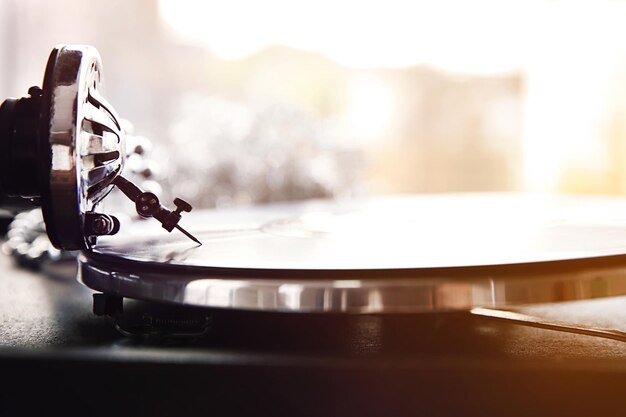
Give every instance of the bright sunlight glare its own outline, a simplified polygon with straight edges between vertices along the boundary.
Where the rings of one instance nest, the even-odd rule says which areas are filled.
[[[226,59],[240,58],[276,44],[319,53],[351,68],[387,68],[423,65],[466,74],[494,74],[512,72],[523,73],[525,82],[523,144],[523,184],[530,189],[554,189],[565,167],[572,161],[582,161],[592,165],[602,159],[594,148],[602,132],[603,105],[610,94],[608,81],[621,56],[626,55],[626,24],[626,3],[607,0],[577,0],[567,1],[533,0],[523,1],[475,0],[406,1],[402,0],[369,1],[355,0],[270,0],[262,1],[230,0],[159,0],[161,16],[176,34],[187,41],[204,45],[219,57]],[[349,101],[348,120],[365,139],[379,136],[388,125],[392,115],[394,98],[386,86],[373,80],[357,80]]]
[[[353,82],[348,107],[347,121],[353,131],[362,139],[371,140],[380,138],[386,131],[389,126],[394,110],[394,99],[393,94],[387,85],[383,81],[371,76],[360,76]]]
[[[377,2],[366,2],[358,0],[322,0],[310,1],[275,0],[259,1],[233,0],[226,1],[160,0],[161,16],[180,36],[205,45],[221,58],[239,58],[272,45],[282,45],[321,53],[349,67],[398,67],[420,64],[430,64],[453,70],[490,73],[518,69],[524,54],[525,40],[536,32],[525,30],[532,21],[540,17],[536,12],[537,0],[513,3],[494,0],[462,1],[458,0],[424,1],[389,0]]]

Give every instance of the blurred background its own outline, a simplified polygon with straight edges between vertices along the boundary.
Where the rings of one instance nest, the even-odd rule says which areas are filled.
[[[81,1],[0,0],[0,98],[24,95],[30,85],[40,84],[49,51],[57,43],[79,43],[95,45],[103,58],[107,97],[121,116],[133,122],[135,133],[149,137],[154,144],[151,168],[166,189],[203,207],[327,196],[341,197],[382,193],[517,190],[626,194],[626,41],[626,1],[587,0],[577,1],[537,0],[521,1],[277,0],[255,1],[133,0]]]

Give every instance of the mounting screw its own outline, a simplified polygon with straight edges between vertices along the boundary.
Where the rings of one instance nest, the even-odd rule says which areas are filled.
[[[41,88],[37,86],[33,86],[28,89],[28,94],[32,97],[41,97],[43,93]]]
[[[85,214],[85,222],[84,231],[86,236],[94,236],[111,235],[116,234],[119,230],[120,224],[118,219],[113,216],[99,213],[90,212]]]

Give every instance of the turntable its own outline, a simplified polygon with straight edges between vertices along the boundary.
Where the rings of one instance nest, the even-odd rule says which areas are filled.
[[[78,280],[94,292],[94,313],[115,318],[115,325],[124,335],[148,338],[166,336],[197,341],[213,332],[216,320],[227,318],[244,344],[262,343],[257,324],[286,329],[280,336],[281,348],[301,350],[303,345],[284,337],[296,328],[312,326],[328,333],[359,327],[364,335],[384,322],[393,344],[392,356],[409,349],[393,330],[412,328],[429,334],[444,321],[459,323],[439,341],[457,343],[470,316],[624,342],[624,330],[576,324],[525,314],[514,307],[604,298],[626,295],[626,199],[611,197],[552,196],[528,194],[455,194],[388,196],[357,200],[317,200],[224,209],[194,210],[187,202],[175,198],[173,210],[162,204],[156,194],[143,190],[125,177],[126,140],[122,122],[102,94],[102,66],[97,51],[91,47],[66,45],[54,48],[47,66],[42,90],[33,86],[25,98],[5,100],[0,109],[1,187],[3,207],[23,209],[28,204],[41,205],[47,237],[59,251],[78,253]],[[130,219],[107,212],[107,194],[117,186],[139,217]],[[33,248],[18,224],[9,235],[8,248],[27,255]],[[343,351],[344,335],[336,341],[304,339],[321,350]],[[422,353],[430,349],[445,351],[440,343],[414,339],[407,334],[412,348]],[[361,353],[374,354],[380,346],[365,336],[359,342]],[[402,373],[407,368],[387,359],[375,365]],[[470,339],[494,330],[477,326]],[[332,369],[355,369],[350,361]],[[537,375],[523,368],[525,382]],[[620,376],[608,373],[611,382]],[[194,355],[182,355],[194,363]]]

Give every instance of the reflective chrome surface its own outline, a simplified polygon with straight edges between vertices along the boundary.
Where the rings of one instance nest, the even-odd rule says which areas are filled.
[[[187,219],[191,231],[203,241],[200,248],[180,237],[159,235],[156,227],[148,222],[126,224],[119,235],[103,238],[92,251],[84,253],[80,260],[80,280],[93,289],[126,297],[199,306],[270,311],[375,313],[441,311],[575,300],[626,294],[626,199],[618,198],[520,195],[516,194],[467,194],[390,197],[347,203],[324,201],[282,204],[223,210],[209,210],[192,213]]]
[[[69,249],[79,249],[88,246],[83,231],[83,214],[92,209],[112,188],[111,182],[122,169],[124,160],[124,134],[114,110],[102,96],[102,64],[98,53],[93,47],[76,45],[63,45],[55,48],[50,56],[44,81],[44,116],[46,120],[51,157],[48,194],[42,198],[44,213],[51,238],[56,245]]]
[[[258,278],[260,271],[235,271],[239,277],[234,279],[231,271],[208,271],[203,274],[185,270],[162,272],[152,270],[132,271],[122,266],[112,267],[113,262],[105,263],[90,260],[83,255],[79,260],[79,279],[90,288],[106,293],[132,298],[197,306],[265,311],[373,313],[408,312],[428,312],[471,309],[475,307],[503,307],[515,305],[577,300],[626,294],[626,259],[621,259],[621,266],[603,267],[581,267],[577,270],[556,275],[548,265],[536,265],[529,271],[511,274],[506,266],[486,271],[471,278],[460,279],[459,275],[466,271],[447,270],[447,276],[440,273],[413,278],[392,277],[397,271],[378,271],[379,278],[353,279],[325,279],[325,275],[339,275],[336,271],[327,274],[320,270],[314,279],[298,279],[299,271],[284,271],[276,272],[276,278]]]

